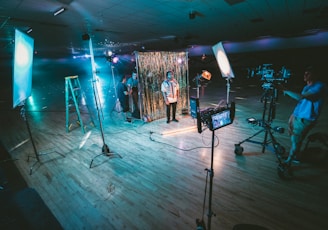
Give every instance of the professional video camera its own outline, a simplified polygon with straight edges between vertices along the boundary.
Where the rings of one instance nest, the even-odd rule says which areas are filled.
[[[255,77],[253,76],[261,77],[261,81],[268,83],[272,83],[285,82],[289,79],[291,75],[291,71],[284,66],[276,73],[272,67],[272,64],[263,64],[263,65],[256,68],[255,70],[253,69],[249,71],[249,77]]]
[[[220,106],[213,108],[208,108],[201,110],[200,111],[199,104],[199,99],[195,97],[190,97],[191,116],[197,119],[197,128],[199,133],[202,133],[202,124],[207,126],[211,131],[213,131],[233,123],[234,118],[235,114],[235,104],[233,101],[230,105],[224,106]]]

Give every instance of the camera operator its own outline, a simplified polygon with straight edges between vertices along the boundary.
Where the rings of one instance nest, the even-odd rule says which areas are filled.
[[[297,159],[299,153],[302,145],[302,143],[308,133],[315,125],[317,121],[323,106],[325,98],[327,94],[327,86],[322,82],[317,79],[317,75],[315,71],[312,67],[308,67],[305,71],[304,76],[304,80],[306,84],[300,94],[286,89],[280,85],[279,89],[283,91],[284,95],[287,95],[294,99],[298,101],[296,106],[288,121],[289,129],[289,133],[291,140],[291,147],[288,158],[284,162],[290,166],[291,162],[298,163],[300,159]]]

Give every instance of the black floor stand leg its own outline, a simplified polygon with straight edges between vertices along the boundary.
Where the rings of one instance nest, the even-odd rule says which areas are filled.
[[[99,154],[94,157],[93,158],[90,163],[89,168],[92,168],[92,165],[95,159],[96,158],[100,156],[105,156],[111,158],[117,157],[119,158],[123,158],[118,154],[116,154],[110,151],[109,146],[108,148],[107,144],[104,143],[103,147],[102,148],[102,153]]]
[[[206,168],[205,170],[207,171],[205,188],[205,192],[203,208],[203,214],[202,219],[196,219],[197,230],[210,230],[211,228],[211,219],[214,214],[215,217],[215,213],[213,213],[212,208],[212,193],[213,185],[214,171],[213,167],[214,155],[214,142],[215,132],[213,129],[212,133],[212,137],[211,156],[211,168],[209,169]],[[207,225],[207,229],[203,219],[204,215],[205,204],[206,200],[207,183],[208,175],[210,179],[209,184],[209,195],[208,200]]]
[[[118,154],[115,154],[111,152],[109,148],[105,142],[105,138],[104,136],[102,120],[100,114],[100,109],[99,104],[100,106],[100,101],[97,87],[95,84],[95,72],[94,70],[93,77],[94,79],[92,80],[93,84],[92,85],[95,102],[100,126],[101,135],[103,143],[102,152],[94,157],[92,159],[90,163],[89,168],[92,168],[92,165],[94,161],[94,159],[100,156],[105,156],[110,158],[115,157],[123,158]],[[90,50],[92,49],[90,44]]]
[[[29,135],[33,148],[34,152],[34,156],[28,155],[27,161],[29,162],[31,157],[36,159],[36,161],[30,166],[30,170],[29,174],[32,175],[34,166],[39,163],[41,165],[40,156],[48,154],[53,152],[45,153],[38,153],[33,137],[31,131],[27,117],[25,110],[25,100],[21,109],[21,115],[23,118],[26,124]],[[57,152],[56,153],[63,157],[65,157],[65,156]]]
[[[101,122],[100,114],[98,106],[97,97],[96,99],[96,103],[98,115],[98,119],[99,121],[101,134],[103,143],[102,152],[94,157],[93,158],[90,163],[89,168],[92,168],[92,165],[94,161],[94,159],[100,156],[105,156],[110,158],[115,157],[123,158],[118,154],[115,154],[111,152],[108,146],[105,142],[104,134],[103,129],[102,120]]]
[[[212,138],[211,155],[211,167],[208,173],[209,173],[210,177],[209,193],[208,210],[208,218],[207,229],[210,230],[211,228],[211,221],[212,215],[216,215],[212,212],[212,193],[213,183],[214,171],[213,167],[214,155],[214,142],[215,132],[213,129],[212,134]]]

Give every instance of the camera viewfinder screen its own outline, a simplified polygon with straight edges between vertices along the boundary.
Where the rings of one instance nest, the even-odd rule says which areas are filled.
[[[212,122],[212,130],[215,130],[223,127],[232,123],[231,117],[230,114],[230,109],[228,109],[223,111],[222,111],[216,114],[214,114],[211,116]]]

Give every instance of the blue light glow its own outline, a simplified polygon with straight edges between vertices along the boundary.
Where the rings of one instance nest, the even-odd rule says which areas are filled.
[[[33,59],[34,39],[30,37],[24,33],[16,29],[15,32],[15,47],[14,54],[13,77],[13,108],[14,108],[31,95],[32,83],[32,71]]]

